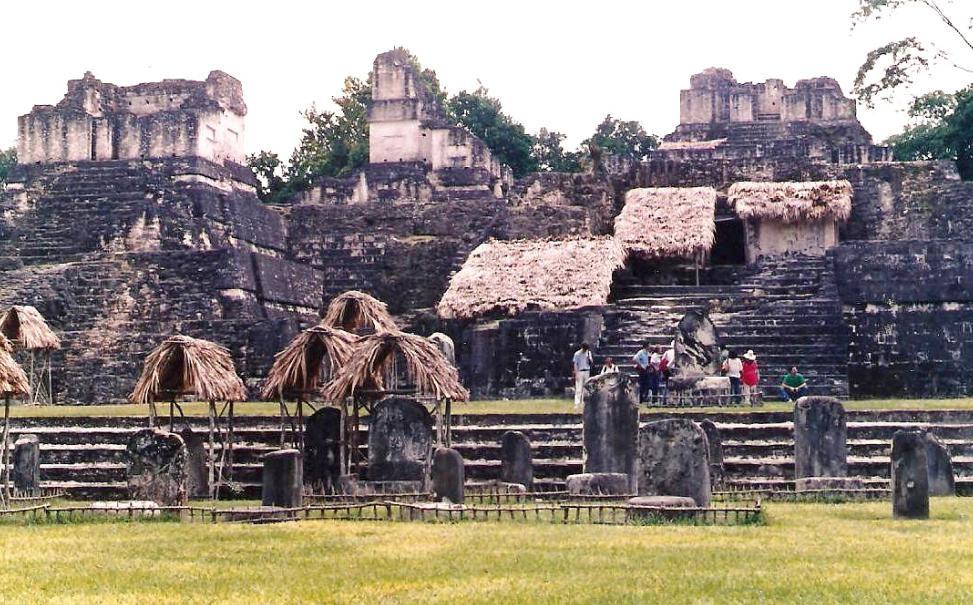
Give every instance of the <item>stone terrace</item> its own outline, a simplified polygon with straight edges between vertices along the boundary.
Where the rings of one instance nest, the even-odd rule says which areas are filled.
[[[11,442],[25,432],[39,435],[41,442],[42,479],[47,487],[65,488],[72,497],[124,497],[125,445],[131,434],[145,426],[145,418],[92,418],[14,419]],[[518,415],[467,415],[454,417],[454,446],[466,460],[466,476],[470,483],[498,479],[500,438],[506,430],[520,430],[531,440],[536,486],[538,490],[562,488],[566,475],[581,472],[581,416],[570,414]],[[884,486],[888,483],[891,436],[898,429],[921,428],[931,431],[945,441],[952,456],[959,489],[964,493],[973,493],[973,411],[848,411],[849,475],[864,477],[870,486]],[[690,413],[689,418],[713,420],[721,431],[728,482],[735,487],[786,488],[793,482],[793,429],[791,412],[753,412],[743,413]],[[259,417],[237,417],[234,477],[251,497],[259,493],[261,464],[258,457],[279,447],[279,420],[273,416]],[[197,417],[190,420],[193,429],[205,435],[206,419]],[[660,413],[642,414],[642,422],[668,416]]]

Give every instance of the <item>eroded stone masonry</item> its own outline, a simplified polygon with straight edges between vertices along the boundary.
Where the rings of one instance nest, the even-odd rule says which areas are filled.
[[[680,123],[646,162],[632,164],[605,157],[600,171],[578,174],[537,173],[515,181],[480,139],[445,120],[445,113],[400,49],[378,55],[373,66],[369,164],[347,179],[321,179],[282,208],[265,207],[255,196],[254,177],[243,164],[246,109],[241,82],[216,70],[203,81],[173,80],[124,87],[102,82],[90,74],[69,82],[67,94],[55,105],[36,106],[19,120],[19,161],[0,203],[0,305],[34,304],[62,336],[65,346],[56,359],[55,386],[59,401],[108,402],[129,393],[145,351],[175,330],[228,345],[244,377],[256,382],[294,332],[317,321],[319,310],[335,295],[351,288],[369,292],[388,302],[406,326],[424,333],[446,331],[457,341],[457,361],[475,396],[563,393],[569,379],[568,353],[583,339],[593,343],[597,358],[608,354],[626,362],[642,339],[664,345],[687,310],[706,308],[729,347],[757,350],[769,383],[795,362],[821,395],[956,394],[973,391],[967,368],[973,358],[973,300],[969,226],[973,221],[973,184],[961,182],[949,162],[896,163],[856,120],[855,105],[831,78],[803,79],[790,88],[780,80],[739,84],[725,68],[695,74],[680,97]],[[540,247],[547,238],[610,236],[628,190],[647,187],[711,187],[717,192],[713,246],[692,257],[631,257],[615,276],[604,304],[577,309],[525,304],[519,311],[441,318],[435,308],[474,248],[491,238],[535,240]],[[820,183],[846,180],[852,191],[850,212],[788,218],[746,213],[728,195],[734,183]]]

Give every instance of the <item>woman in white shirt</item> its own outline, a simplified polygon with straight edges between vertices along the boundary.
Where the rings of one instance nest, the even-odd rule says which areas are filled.
[[[738,355],[735,351],[730,351],[727,361],[724,364],[723,368],[730,381],[730,395],[731,403],[735,405],[739,404],[742,392],[741,385],[741,378],[743,369],[743,365]]]

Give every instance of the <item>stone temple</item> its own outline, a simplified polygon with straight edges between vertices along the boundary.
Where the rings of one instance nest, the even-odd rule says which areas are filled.
[[[103,83],[90,74],[70,82],[61,102],[35,107],[19,120],[18,161],[0,203],[0,305],[34,304],[62,336],[64,347],[56,356],[55,390],[60,401],[102,402],[120,399],[131,390],[145,352],[175,330],[228,345],[242,375],[255,384],[293,333],[316,322],[323,306],[336,294],[356,288],[386,301],[408,330],[451,334],[464,380],[476,397],[560,394],[569,386],[569,354],[582,339],[592,343],[597,359],[609,354],[626,363],[641,340],[667,344],[687,311],[706,309],[728,347],[757,350],[767,385],[796,363],[819,395],[952,395],[973,391],[967,368],[973,359],[973,256],[967,242],[973,219],[973,184],[961,182],[951,162],[896,163],[856,120],[855,105],[831,78],[739,84],[727,69],[705,69],[680,95],[680,122],[647,161],[636,163],[603,157],[598,170],[577,174],[541,173],[515,179],[479,138],[447,120],[442,106],[418,75],[404,50],[379,54],[373,66],[369,164],[345,179],[321,178],[281,207],[267,207],[256,198],[254,175],[243,165],[246,110],[241,82],[217,70],[202,81],[174,80],[128,86]]]

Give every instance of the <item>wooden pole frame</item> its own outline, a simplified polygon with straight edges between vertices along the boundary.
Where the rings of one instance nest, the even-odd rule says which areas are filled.
[[[10,490],[9,450],[10,416],[10,395],[8,393],[4,395],[4,415],[3,438],[3,454],[2,458],[3,470],[3,500],[5,504],[9,504],[11,495]]]

